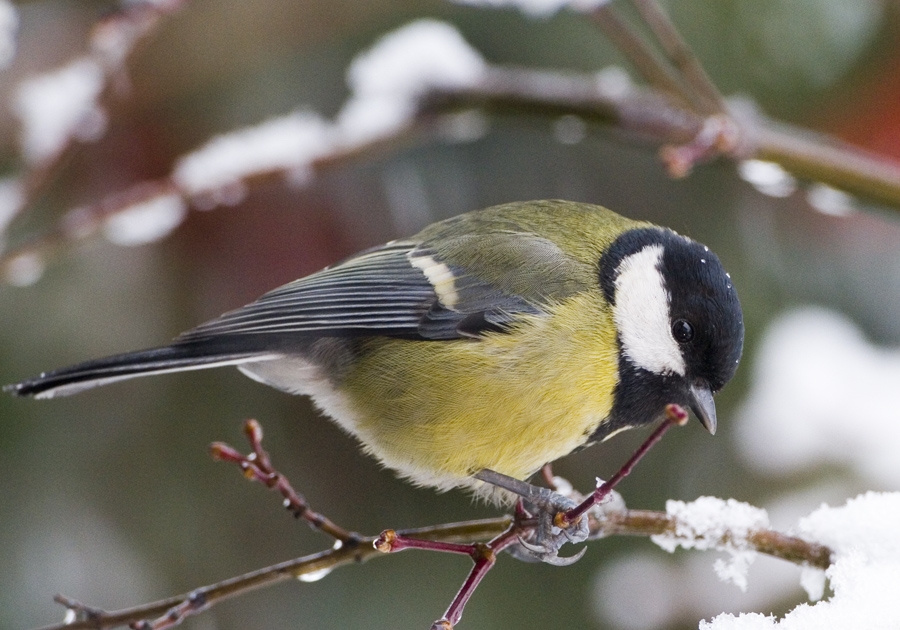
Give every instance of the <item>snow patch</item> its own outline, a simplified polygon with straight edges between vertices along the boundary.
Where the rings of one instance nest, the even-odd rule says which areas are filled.
[[[366,143],[395,133],[409,123],[414,115],[417,99],[431,88],[460,88],[475,84],[484,75],[485,61],[464,39],[454,27],[439,21],[425,19],[416,21],[386,35],[369,50],[357,56],[348,68],[347,79],[352,95],[337,116],[336,123],[344,143],[353,146]]]

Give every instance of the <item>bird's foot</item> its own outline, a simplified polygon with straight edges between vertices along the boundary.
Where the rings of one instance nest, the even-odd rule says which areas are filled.
[[[517,516],[524,518],[537,518],[537,524],[531,528],[528,536],[519,538],[519,546],[511,548],[510,552],[519,559],[530,561],[539,561],[559,566],[564,566],[574,563],[582,557],[586,549],[581,549],[575,556],[563,557],[558,554],[561,547],[567,542],[575,544],[585,541],[590,533],[586,516],[571,520],[565,515],[580,503],[572,496],[574,492],[569,488],[566,494],[546,488],[536,486],[485,468],[474,476],[479,480],[520,496],[520,504],[517,510]]]

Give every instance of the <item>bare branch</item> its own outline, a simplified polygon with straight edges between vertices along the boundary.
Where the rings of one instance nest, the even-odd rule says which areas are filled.
[[[365,562],[374,557],[389,557],[374,548],[375,537],[361,537],[358,545],[327,550],[284,562],[210,585],[198,588],[188,593],[130,608],[113,611],[94,609],[60,596],[57,600],[75,613],[71,622],[46,626],[40,630],[100,630],[123,626],[148,619],[166,616],[173,608],[182,611],[184,617],[195,614],[229,598],[290,579],[312,575],[319,576],[339,567]],[[831,565],[832,551],[825,546],[770,530],[759,530],[749,533],[746,541],[753,550],[800,565],[824,569]],[[608,512],[602,521],[591,518],[591,539],[620,535],[649,537],[674,533],[678,526],[677,520],[663,512],[640,510]],[[440,525],[415,529],[397,530],[397,535],[408,538],[466,544],[491,539],[508,530],[514,520],[510,516]],[[202,606],[192,610],[185,602],[203,602]],[[723,536],[722,545],[729,543]]]
[[[796,176],[811,181],[821,182],[859,196],[891,206],[895,210],[900,210],[900,164],[886,157],[869,152],[830,136],[770,119],[759,112],[746,107],[744,103],[739,103],[738,107],[730,107],[732,115],[742,129],[742,137],[748,144],[746,156],[777,163]]]
[[[226,599],[290,579],[306,576],[320,576],[338,567],[365,562],[374,557],[389,557],[372,546],[376,537],[362,537],[357,545],[340,547],[305,556],[274,565],[214,584],[195,589],[188,593],[130,608],[113,611],[104,611],[87,607],[66,598],[57,598],[61,603],[74,612],[74,619],[70,622],[47,626],[41,630],[94,630],[119,627],[149,619],[166,616],[173,609],[185,610],[185,601],[203,602],[202,608],[186,610],[184,616],[198,613]],[[491,538],[507,529],[513,520],[507,517],[396,531],[400,535],[427,540],[458,541],[469,542]]]
[[[362,563],[373,557],[408,549],[428,550],[469,555],[475,564],[442,618],[431,627],[440,630],[450,629],[461,619],[464,607],[485,575],[494,565],[500,552],[512,548],[536,530],[539,522],[518,503],[515,515],[407,530],[387,530],[377,537],[353,535],[312,510],[301,496],[294,491],[288,480],[273,467],[262,445],[262,429],[255,420],[245,423],[245,433],[253,451],[248,457],[228,446],[217,442],[210,449],[215,459],[237,464],[247,478],[278,490],[285,498],[285,506],[297,516],[305,519],[316,528],[336,538],[333,548],[261,569],[159,601],[116,611],[104,611],[61,595],[54,599],[68,610],[65,623],[46,627],[42,630],[85,629],[103,630],[128,624],[137,630],[164,630],[179,624],[186,618],[200,613],[226,599],[292,578],[308,581],[321,579],[334,569],[352,563]],[[567,513],[561,512],[556,516],[572,522],[586,514],[588,521],[588,539],[598,539],[613,535],[668,536],[685,536],[677,517],[661,512],[618,509],[593,509],[634,466],[671,426],[684,423],[688,414],[674,404],[667,411],[667,418],[608,483],[602,484],[582,506]],[[726,529],[714,543],[717,548],[751,549],[800,564],[824,569],[830,565],[832,553],[827,547],[765,529],[752,531],[740,536]],[[558,528],[566,528],[566,523],[557,523]]]
[[[686,171],[697,162],[720,156],[741,160],[754,158],[776,162],[801,179],[820,182],[900,210],[900,164],[886,157],[869,153],[831,136],[768,119],[743,101],[730,101],[728,116],[711,118],[717,121],[711,143],[704,141],[702,136],[709,120],[690,110],[674,104],[654,90],[635,88],[624,90],[607,90],[595,75],[493,68],[477,86],[458,90],[445,90],[432,93],[424,107],[436,112],[452,108],[480,107],[492,112],[551,116],[574,114],[593,122],[609,125],[614,131],[626,132],[649,143],[664,146],[671,145],[714,149],[681,153],[678,157],[693,156],[694,162],[681,163]]]
[[[722,114],[726,111],[724,100],[695,55],[675,27],[668,16],[656,0],[631,0],[665,52],[669,61],[685,79],[692,91],[693,100],[697,105],[699,113],[706,115]]]
[[[326,517],[311,509],[305,498],[294,490],[287,478],[273,467],[268,454],[262,446],[263,431],[261,426],[256,420],[250,419],[245,422],[244,431],[253,452],[248,456],[243,455],[228,445],[220,442],[213,443],[210,447],[210,454],[214,459],[238,464],[247,479],[261,483],[267,487],[278,491],[284,498],[284,506],[295,518],[303,519],[313,528],[334,538],[343,545],[353,546],[359,543],[360,536],[342,528]]]
[[[590,17],[601,29],[609,40],[626,55],[629,60],[648,83],[688,107],[696,107],[701,112],[705,111],[706,106],[702,98],[700,98],[682,82],[680,77],[660,60],[657,52],[623,19],[618,16],[610,3],[604,3],[590,13]]]

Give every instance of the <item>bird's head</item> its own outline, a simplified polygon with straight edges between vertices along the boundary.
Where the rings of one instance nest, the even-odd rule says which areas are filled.
[[[716,429],[716,413],[713,397],[734,375],[742,352],[744,329],[740,304],[730,277],[715,254],[701,244],[663,228],[641,228],[628,231],[619,236],[601,258],[599,266],[600,285],[611,307],[619,342],[619,379],[609,426],[597,438],[602,439],[621,429],[653,422],[662,415],[667,404],[674,403],[689,407],[712,434]]]

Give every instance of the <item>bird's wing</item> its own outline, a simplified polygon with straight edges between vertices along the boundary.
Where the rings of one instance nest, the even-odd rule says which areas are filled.
[[[551,242],[528,234],[479,235],[482,254],[472,255],[473,243],[461,238],[437,248],[427,242],[397,241],[372,249],[323,270],[273,290],[251,304],[225,314],[182,335],[175,343],[199,341],[214,338],[253,335],[284,337],[378,335],[425,339],[451,339],[477,336],[488,330],[502,330],[522,314],[543,314],[542,307],[573,288],[566,285],[566,256]],[[539,274],[540,287],[531,287],[534,274]]]
[[[49,372],[5,388],[15,394],[45,397],[70,394],[91,387],[144,375],[277,359],[295,343],[322,336],[380,335],[415,339],[442,340],[477,337],[489,331],[504,331],[522,315],[543,315],[548,305],[584,288],[593,272],[567,258],[551,241],[526,233],[501,231],[477,234],[443,235],[422,241],[397,241],[362,253],[333,266],[269,292],[256,301],[182,334],[169,346],[108,357]]]

